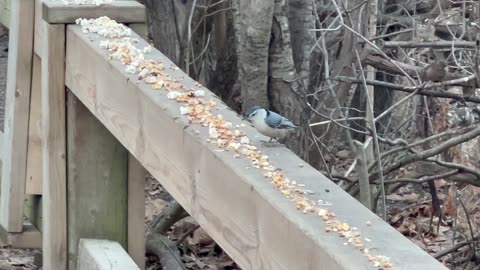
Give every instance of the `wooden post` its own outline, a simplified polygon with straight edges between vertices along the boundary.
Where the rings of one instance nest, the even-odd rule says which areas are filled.
[[[43,269],[67,270],[66,201],[66,154],[65,105],[65,25],[52,25],[42,22],[45,36],[43,42],[41,77],[43,148],[42,154],[43,158],[43,179],[47,179],[43,183]]]
[[[85,239],[81,239],[79,245],[79,261],[77,270],[139,270],[139,269],[125,251],[117,242],[105,240]]]
[[[67,108],[68,182],[68,259],[69,269],[77,269],[78,244],[80,238],[87,238],[106,239],[118,242],[127,250],[127,222],[128,152],[102,124],[70,91],[67,96]]]
[[[0,199],[0,223],[7,232],[21,232],[23,225],[23,214],[27,155],[28,123],[31,87],[33,45],[34,13],[34,2],[30,0],[19,0],[12,1],[11,10],[12,15],[10,25],[9,48],[8,71],[7,80],[4,136],[3,140],[2,167],[2,177]]]
[[[38,55],[34,54],[33,63],[30,109],[28,141],[28,145],[26,175],[26,184],[25,193],[28,194],[42,195],[42,139],[41,116],[41,60]]]
[[[133,155],[129,154],[128,165],[128,252],[140,269],[145,269],[145,177],[147,176],[147,172],[139,162]]]
[[[7,28],[10,28],[11,12],[11,0],[1,0],[0,3],[0,24],[1,24]]]

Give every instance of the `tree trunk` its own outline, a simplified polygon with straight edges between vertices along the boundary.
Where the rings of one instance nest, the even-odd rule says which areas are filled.
[[[240,1],[232,1],[232,7],[237,43],[237,47],[239,79],[243,111],[254,105],[269,107],[269,100],[267,92],[268,86],[269,45],[270,45],[274,4],[274,0],[244,0]]]

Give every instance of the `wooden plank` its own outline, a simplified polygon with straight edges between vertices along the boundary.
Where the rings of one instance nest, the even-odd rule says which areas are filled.
[[[139,270],[135,263],[128,255],[119,243],[113,241],[88,239],[81,239],[79,245],[79,261],[78,263],[79,267],[74,269],[83,270]]]
[[[43,145],[42,157],[43,161],[43,179],[49,179],[43,182],[43,269],[67,270],[67,241],[66,224],[67,220],[66,209],[66,166],[65,91],[65,25],[52,25],[42,22],[45,36],[42,55],[41,76],[42,113]]]
[[[41,61],[38,55],[34,54],[33,67],[30,108],[28,143],[26,177],[26,188],[25,193],[28,194],[42,195],[42,145],[41,112]]]
[[[4,135],[3,131],[0,131],[0,153],[3,153]]]
[[[128,174],[128,152],[95,117],[88,110],[72,93],[67,93],[67,147],[68,151],[67,160],[68,190],[67,200],[68,208],[68,252],[69,269],[77,269],[78,243],[81,238],[92,238],[113,240],[118,242],[127,249],[127,227],[128,221],[127,217],[128,211],[127,204]]]
[[[11,0],[0,1],[0,24],[1,24],[7,28],[10,28],[11,12]]]
[[[145,269],[145,179],[147,175],[147,171],[143,167],[131,154],[129,154],[128,161],[128,252],[140,269]]]
[[[42,1],[44,0],[35,0],[35,18],[34,41],[34,51],[41,59],[42,57],[42,52],[43,52],[42,48],[41,48],[45,41],[44,40],[45,36],[43,32],[44,26],[43,28],[42,9]]]
[[[142,38],[146,40],[148,39],[148,31],[146,25],[143,23],[133,23],[128,25],[128,27],[132,29],[132,31],[139,35]]]
[[[3,244],[10,245],[15,248],[42,248],[42,234],[32,225],[24,222],[22,232],[16,233],[12,232],[8,233],[4,229],[0,227],[0,237],[2,240]]]
[[[42,17],[46,21],[52,24],[70,24],[75,23],[75,20],[79,18],[97,18],[102,16],[106,16],[121,23],[145,23],[145,9],[143,5],[135,1],[115,1],[110,4],[106,4],[98,6],[94,5],[65,5],[62,1],[48,0],[44,0],[42,11],[43,13]]]
[[[12,1],[12,11],[11,26],[9,37],[9,49],[7,83],[5,102],[5,116],[4,141],[2,157],[3,161],[1,190],[0,197],[0,223],[7,232],[21,232],[23,225],[23,209],[25,189],[26,165],[27,159],[28,122],[31,88],[32,61],[33,47],[33,23],[34,6],[31,0]]]
[[[333,269],[371,269],[372,265],[367,258],[350,245],[344,245],[345,239],[324,231],[325,224],[316,214],[304,214],[296,209],[294,204],[280,192],[245,158],[235,158],[231,152],[221,151],[214,145],[206,142],[208,136],[208,128],[190,124],[187,118],[180,115],[178,103],[167,98],[167,91],[152,90],[151,86],[137,80],[137,75],[127,73],[120,61],[110,60],[106,51],[98,47],[102,39],[93,34],[83,34],[79,26],[70,25],[67,32],[66,83],[71,90],[88,108],[195,219],[238,264],[243,269],[276,269],[280,270]],[[242,129],[270,160],[275,165],[290,177],[305,185],[315,193],[311,198],[316,201],[320,199],[333,204],[329,208],[334,211],[339,219],[359,229],[363,236],[372,240],[369,244],[382,255],[389,256],[397,269],[447,269],[367,209],[337,186],[283,146],[269,147],[262,146],[258,141],[259,134],[251,126]],[[180,70],[171,68],[175,65],[156,49],[147,56],[163,64],[166,74],[183,85],[186,89],[195,88],[196,83]],[[206,100],[216,100],[214,112],[221,115],[235,126],[242,122],[237,114],[228,108],[210,92],[206,91]],[[147,46],[146,41],[140,40],[138,48]],[[369,221],[373,224],[369,227],[365,221]]]

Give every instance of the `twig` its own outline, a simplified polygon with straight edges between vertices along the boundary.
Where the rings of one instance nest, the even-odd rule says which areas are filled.
[[[179,245],[192,233],[200,227],[200,225],[196,224],[198,225],[196,225],[192,227],[188,230],[176,241],[176,245],[178,246]]]
[[[474,241],[478,240],[480,235],[477,235],[473,237],[472,240],[466,240],[459,243],[451,247],[441,251],[433,255],[434,258],[438,259],[465,246],[470,244],[473,240]]]
[[[370,188],[369,178],[367,166],[367,157],[366,152],[364,148],[364,144],[354,139],[353,143],[355,147],[356,156],[357,156],[356,160],[358,163],[358,176],[359,182],[360,202],[366,207],[371,210],[372,208],[372,204]]]
[[[446,178],[454,175],[459,173],[459,169],[456,169],[440,174],[418,179],[408,178],[400,178],[392,180],[387,180],[384,182],[390,184],[395,183],[404,182],[408,183],[421,184],[430,181]]]
[[[454,99],[455,100],[472,102],[476,103],[480,103],[480,97],[474,96],[467,96],[444,91],[427,90],[430,88],[435,88],[444,85],[459,85],[464,86],[460,83],[465,83],[471,80],[475,80],[475,74],[467,77],[443,82],[444,83],[438,83],[428,84],[424,86],[424,89],[419,90],[420,86],[410,87],[392,83],[382,81],[374,80],[367,80],[366,83],[368,85],[380,86],[389,89],[410,93],[416,92],[420,95],[433,97]],[[354,78],[343,76],[336,76],[335,79],[339,81],[346,82],[362,84],[362,80]]]
[[[404,158],[385,168],[385,173],[390,173],[390,172],[408,164],[435,156],[452,147],[465,142],[474,138],[480,135],[480,126],[471,131],[457,137],[449,139],[448,141],[441,143],[436,146],[424,151],[420,151],[413,154],[408,155]]]
[[[387,220],[387,216],[386,209],[387,208],[386,201],[385,185],[384,180],[383,169],[380,151],[378,138],[374,118],[374,114],[373,105],[371,101],[371,97],[367,90],[367,87],[365,83],[365,77],[362,66],[360,57],[357,50],[356,54],[359,66],[362,71],[361,73],[364,84],[363,84],[365,91],[367,103],[367,108],[370,112],[369,116],[367,120],[370,122],[370,126],[372,134],[375,153],[380,181],[380,189],[382,200],[382,214],[384,220]]]
[[[474,49],[476,46],[476,42],[472,41],[467,41],[458,40],[454,41],[436,41],[428,42],[406,41],[387,41],[383,44],[383,48],[394,48],[398,47],[407,48],[446,48],[446,49],[454,47],[455,48],[469,48]]]

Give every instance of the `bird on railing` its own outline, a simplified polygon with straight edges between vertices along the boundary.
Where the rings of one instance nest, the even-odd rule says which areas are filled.
[[[295,129],[300,127],[295,125],[288,119],[278,114],[267,109],[263,108],[259,106],[253,106],[246,111],[243,117],[244,121],[245,119],[252,123],[255,128],[262,134],[270,138],[269,143],[275,138],[277,140],[283,138],[288,135],[288,133]]]

